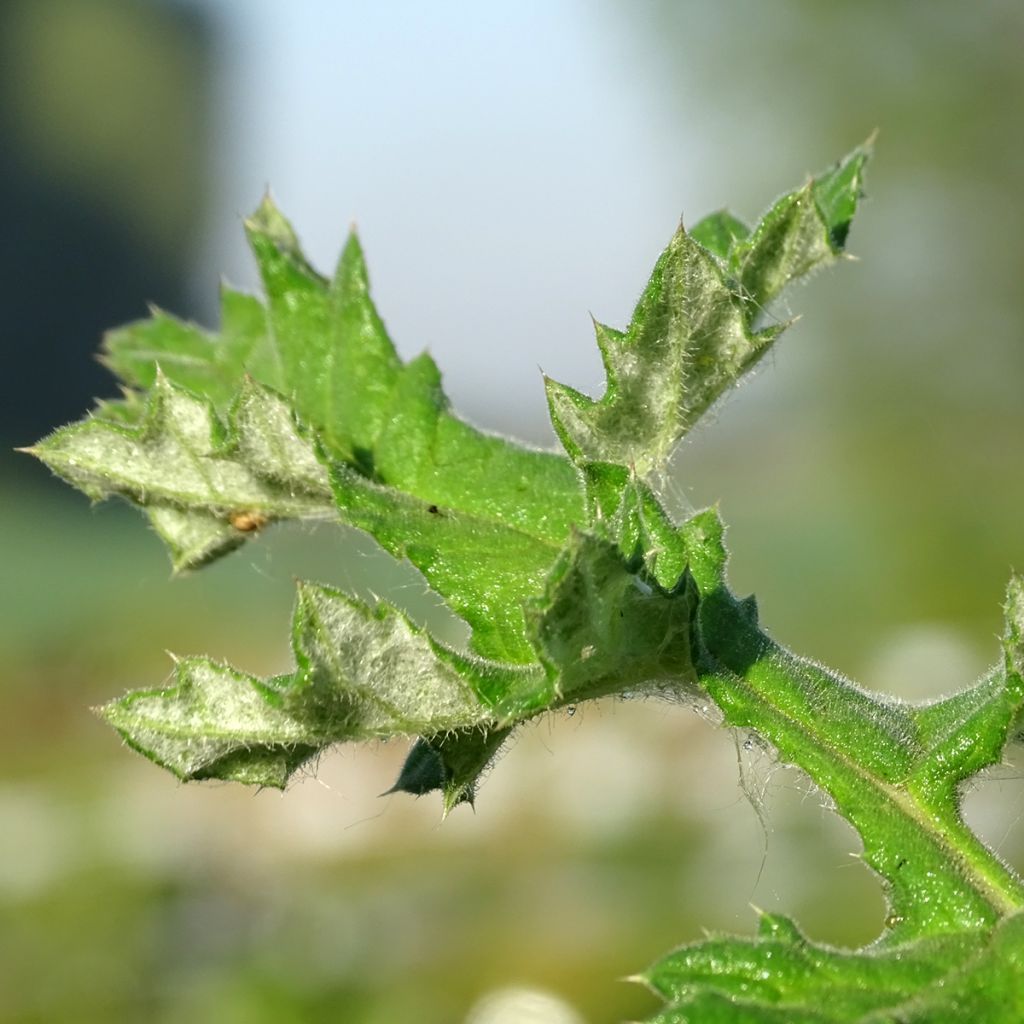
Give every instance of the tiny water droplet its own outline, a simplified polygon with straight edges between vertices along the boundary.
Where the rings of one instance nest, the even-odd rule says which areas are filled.
[[[575,705],[568,705],[566,708],[566,712],[569,717],[571,717],[575,715],[577,709]]]
[[[747,751],[751,751],[754,746],[753,740],[749,737],[744,740],[743,745],[743,749]]]

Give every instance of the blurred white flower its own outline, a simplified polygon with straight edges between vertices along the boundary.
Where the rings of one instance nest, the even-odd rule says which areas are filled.
[[[570,1006],[562,1000],[542,990],[523,987],[511,987],[497,990],[484,996],[473,1008],[466,1019],[466,1024],[584,1024],[582,1017]]]

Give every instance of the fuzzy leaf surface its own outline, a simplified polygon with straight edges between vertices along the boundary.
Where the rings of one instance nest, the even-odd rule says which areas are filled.
[[[629,466],[643,476],[664,466],[679,442],[706,410],[754,364],[784,330],[782,323],[762,326],[767,308],[788,284],[833,261],[842,252],[861,191],[861,178],[868,150],[857,149],[836,167],[778,200],[752,231],[730,214],[720,213],[698,224],[690,234],[680,227],[661,256],[624,332],[596,322],[596,334],[606,373],[606,393],[596,401],[563,384],[546,380],[552,423],[569,454],[577,463],[600,462]]]
[[[438,657],[429,638],[393,608],[382,604],[373,609],[328,588],[301,585],[293,621],[293,644],[296,672],[264,681],[203,659],[185,659],[177,665],[174,685],[164,689],[131,693],[100,708],[101,713],[133,747],[184,780],[217,778],[282,788],[293,770],[326,747],[340,741],[440,733],[461,727],[478,728],[487,724],[487,715],[468,682]],[[501,671],[499,666],[480,666],[478,672]]]
[[[224,424],[211,405],[159,375],[140,416],[112,416],[108,410],[56,431],[31,450],[54,471],[95,500],[117,494],[145,508],[156,530],[168,544],[176,568],[191,568],[233,548],[274,519],[336,518],[327,474],[287,404],[276,394],[250,381],[245,382]]]
[[[349,740],[419,737],[395,788],[418,794],[440,788],[447,809],[472,797],[477,780],[514,726],[548,709],[658,683],[667,678],[695,682],[691,650],[696,591],[685,573],[670,590],[661,587],[606,540],[576,533],[563,551],[528,613],[529,630],[537,655],[530,665],[503,664],[441,646],[387,604],[370,607],[328,588],[301,584],[292,627],[295,673],[264,680],[197,658],[178,663],[175,684],[165,689],[132,693],[100,709],[130,745],[183,779],[223,778],[269,786],[283,786],[292,772],[329,745]]]
[[[534,659],[521,610],[524,601],[539,595],[545,575],[575,523],[583,523],[582,493],[573,466],[562,456],[535,451],[477,430],[450,412],[438,369],[426,353],[403,364],[371,299],[363,251],[354,233],[348,240],[331,281],[322,276],[306,260],[290,225],[268,198],[246,225],[266,293],[265,302],[225,287],[222,294],[222,330],[217,336],[156,310],[150,319],[113,331],[105,340],[105,361],[131,388],[152,389],[161,375],[224,410],[248,377],[284,395],[315,436],[321,460],[330,467],[336,517],[371,534],[390,554],[409,560],[471,628],[473,651],[485,657],[521,664]],[[193,562],[211,558],[240,541],[223,524],[190,507],[149,510],[161,534],[170,539],[179,564],[190,551]],[[128,402],[107,404],[102,413],[107,420],[129,417],[134,407]],[[136,490],[129,497],[147,507],[153,495]]]
[[[524,531],[558,547],[564,541],[571,523],[580,521],[580,493],[573,469],[564,458],[528,448],[477,430],[450,412],[437,367],[426,354],[403,364],[373,303],[362,249],[355,234],[350,235],[332,279],[323,278],[306,260],[292,227],[268,197],[245,225],[264,285],[265,301],[224,287],[222,294],[222,330],[216,335],[157,310],[151,318],[113,331],[105,338],[105,362],[130,388],[152,388],[159,373],[223,409],[232,403],[246,375],[287,397],[298,417],[316,432],[329,463],[340,463],[379,485],[414,499]]]

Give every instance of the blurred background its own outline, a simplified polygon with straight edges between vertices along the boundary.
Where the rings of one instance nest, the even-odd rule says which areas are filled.
[[[506,1024],[528,1020],[607,1024],[651,1012],[655,1000],[622,979],[704,928],[753,931],[751,904],[794,914],[815,939],[855,945],[875,936],[885,913],[876,882],[850,855],[859,844],[807,783],[686,710],[649,704],[603,703],[526,729],[480,791],[476,812],[462,807],[442,826],[438,800],[383,797],[404,755],[398,745],[337,751],[283,795],[228,786],[183,786],[123,748],[88,707],[169,674],[168,652],[209,654],[262,674],[288,667],[287,622],[296,574],[366,592],[388,578],[415,615],[430,612],[421,584],[383,562],[369,542],[341,531],[277,530],[207,571],[172,581],[160,543],[126,507],[89,505],[11,447],[30,443],[116,389],[92,357],[104,328],[145,315],[149,301],[215,327],[218,275],[256,287],[240,224],[269,185],[321,269],[330,270],[350,222],[358,220],[378,304],[404,357],[431,348],[455,406],[476,424],[551,444],[538,370],[597,394],[603,380],[587,314],[621,325],[681,214],[691,223],[724,204],[751,220],[775,197],[880,129],[865,204],[850,237],[851,260],[789,295],[783,312],[804,314],[767,364],[683,446],[667,489],[679,511],[719,501],[729,532],[735,589],[758,592],[763,620],[780,640],[875,687],[915,700],[965,685],[997,657],[1001,594],[1011,566],[1024,567],[1021,381],[1024,377],[1024,130],[1024,8],[1014,1],[843,4],[589,0],[412,3],[242,0],[7,0],[0,8],[2,400],[0,404],[0,690],[0,1021],[343,1021],[347,1024]],[[968,816],[1011,863],[1024,864],[1020,765],[995,770],[968,798]]]

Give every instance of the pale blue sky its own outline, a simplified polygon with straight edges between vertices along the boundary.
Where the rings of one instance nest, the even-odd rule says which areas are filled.
[[[357,222],[367,253],[375,297],[401,353],[408,357],[428,346],[440,365],[454,406],[480,425],[546,442],[550,437],[538,368],[583,390],[599,394],[604,383],[587,312],[615,325],[624,324],[656,258],[681,216],[690,223],[723,204],[752,219],[774,198],[881,127],[885,147],[869,178],[875,188],[905,144],[906,133],[878,98],[848,103],[866,88],[895,103],[917,51],[916,27],[894,18],[892,40],[851,9],[810,33],[799,2],[766,8],[754,0],[725,5],[644,0],[437,0],[431,4],[402,0],[191,0],[219,19],[218,192],[211,199],[212,237],[196,279],[210,306],[218,272],[240,285],[256,285],[239,223],[269,185],[317,264],[329,272],[350,223]],[[895,281],[908,265],[885,218],[931,195],[911,234],[935,254],[952,218],[948,203],[933,201],[934,166],[915,167],[914,179],[885,182],[889,214],[869,204],[861,216],[853,251],[867,256],[863,271],[801,292],[793,310],[809,317],[773,358],[786,363],[785,373],[755,378],[728,424],[741,429],[768,392],[808,395],[807,380],[828,361],[818,343],[833,327],[826,318],[839,297],[860,309],[857,286],[888,303],[899,301]],[[851,48],[886,48],[900,59],[837,64],[839,38]]]
[[[221,120],[225,148],[221,192],[215,202],[216,230],[204,276],[223,270],[236,283],[253,283],[252,266],[240,241],[239,221],[268,184],[319,266],[330,269],[348,226],[356,221],[368,254],[375,296],[403,355],[429,347],[442,366],[450,395],[481,425],[497,427],[528,417],[542,438],[546,416],[537,367],[585,388],[599,389],[602,380],[587,313],[617,323],[624,322],[654,260],[685,207],[696,216],[726,197],[714,195],[719,176],[702,115],[679,93],[679,80],[663,62],[644,56],[642,39],[622,30],[621,5],[566,0],[552,3],[334,3],[317,0],[285,4],[263,0],[207,0],[221,18],[225,46]]]

